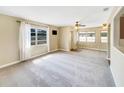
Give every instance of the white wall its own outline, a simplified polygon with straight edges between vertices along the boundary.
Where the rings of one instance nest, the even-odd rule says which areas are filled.
[[[44,53],[47,53],[48,51],[48,45],[44,44],[45,45],[41,45],[31,46],[31,57],[35,57],[40,55]]]
[[[11,62],[14,62],[19,60],[19,41],[18,43],[19,39],[19,23],[16,22],[17,19],[12,17],[1,15],[0,16],[0,66],[3,65],[7,64]]]
[[[75,28],[70,26],[65,26],[67,27],[60,27],[59,30],[59,49],[61,50],[70,51],[72,49],[77,49],[77,32]]]
[[[119,50],[118,45],[119,47],[119,23],[118,21],[120,20],[115,17],[119,14],[119,12],[122,7],[116,7],[112,15],[111,14],[111,19],[110,17],[109,23],[111,23],[111,63],[110,67],[113,75],[114,80],[116,84],[116,86],[120,86],[124,87],[124,71],[123,73],[124,69],[124,54],[123,52]]]
[[[110,65],[112,73],[116,84],[116,86],[123,87],[124,87],[124,53],[120,52],[116,47],[112,47],[111,50],[111,67]]]
[[[59,28],[54,26],[50,26],[49,29],[49,51],[54,51],[58,50],[59,44],[58,45],[59,41]],[[52,30],[57,30],[57,35],[52,35]]]
[[[70,51],[71,47],[71,28],[69,27],[61,27],[59,30],[60,35],[59,38],[59,49],[67,51]]]

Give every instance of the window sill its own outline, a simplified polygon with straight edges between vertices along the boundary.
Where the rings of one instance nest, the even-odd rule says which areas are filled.
[[[95,42],[78,42],[81,43],[97,43]]]
[[[49,44],[41,44],[37,45],[31,45],[31,47],[36,47],[47,46]]]

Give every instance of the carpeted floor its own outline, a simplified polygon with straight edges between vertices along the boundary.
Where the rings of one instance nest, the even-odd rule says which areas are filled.
[[[109,65],[106,59],[106,53],[104,52],[95,51],[87,50],[79,50],[81,51],[67,52],[60,51],[43,56],[36,59],[20,63],[0,70],[0,86],[21,87],[39,87],[37,86],[44,87],[113,87],[115,86],[112,75],[110,70]]]

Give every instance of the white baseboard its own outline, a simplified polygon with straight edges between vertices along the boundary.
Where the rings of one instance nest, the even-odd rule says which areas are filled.
[[[55,52],[60,50],[58,49],[54,49],[56,50],[52,50],[47,53],[50,53]]]
[[[0,70],[2,68],[8,67],[21,62],[24,61],[34,59],[34,58],[42,56],[47,54],[61,50],[62,51],[69,52],[71,50],[59,49],[54,49],[56,50],[52,50],[48,52],[44,53],[34,56],[32,56],[32,57],[25,60],[22,60],[13,62],[0,66]]]
[[[107,52],[107,50],[100,49],[94,48],[78,48],[81,49],[85,49],[94,50]]]
[[[69,50],[61,49],[57,49],[59,50],[67,52],[71,51]]]
[[[58,49],[50,51],[49,51],[35,56],[33,56],[27,59],[21,61],[25,61],[36,58],[37,57],[39,57],[50,53],[58,51]]]
[[[21,62],[22,61],[16,61],[14,62],[8,63],[4,65],[0,66],[0,69],[11,66]]]
[[[115,86],[115,87],[119,87],[114,74],[112,69],[110,65],[110,69],[114,80]]]
[[[23,60],[19,61],[21,60],[13,62],[0,66],[0,69],[11,66],[15,64],[20,63],[20,62],[28,60],[41,56],[54,52],[61,50],[62,51],[69,52],[69,50],[61,49],[56,49],[45,53],[43,53],[39,55],[33,56],[31,58],[24,60]]]
[[[14,65],[24,61],[28,60],[41,56],[54,52],[59,51],[59,49],[55,49],[57,50],[48,51],[50,52],[43,53],[39,55],[33,56],[30,58],[23,60],[13,62],[3,65],[0,66],[0,69]]]

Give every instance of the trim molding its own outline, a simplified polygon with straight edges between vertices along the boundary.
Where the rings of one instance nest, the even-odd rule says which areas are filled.
[[[106,52],[108,51],[106,50],[94,48],[78,48],[81,49],[85,49],[94,50]]]
[[[114,76],[113,70],[110,64],[110,69],[112,74],[115,85],[115,87],[119,87],[116,85],[118,85],[116,79],[115,78],[115,74]]]
[[[0,69],[11,66],[21,62],[23,61],[16,61],[14,62],[8,63],[4,65],[2,65],[1,64]]]
[[[45,53],[44,53],[34,56],[31,57],[31,58],[24,60],[19,60],[14,62],[8,63],[4,65],[2,65],[1,64],[0,69],[14,65],[24,61],[30,60],[35,58],[38,57],[51,53],[58,51],[62,51],[69,52],[69,50],[61,49],[57,49],[49,51]],[[95,49],[94,48],[94,50],[95,50]]]
[[[69,52],[70,50],[61,49],[57,49],[61,51]]]
[[[52,50],[47,53],[50,53],[55,52],[60,50],[58,49],[54,49],[56,50]]]
[[[54,52],[59,51],[59,49],[57,49],[44,53],[34,56],[31,57],[31,58],[24,60],[20,60],[13,62],[8,63],[4,65],[2,65],[1,64],[0,69],[14,65],[24,61],[30,60],[35,58],[38,57],[48,54]]]

